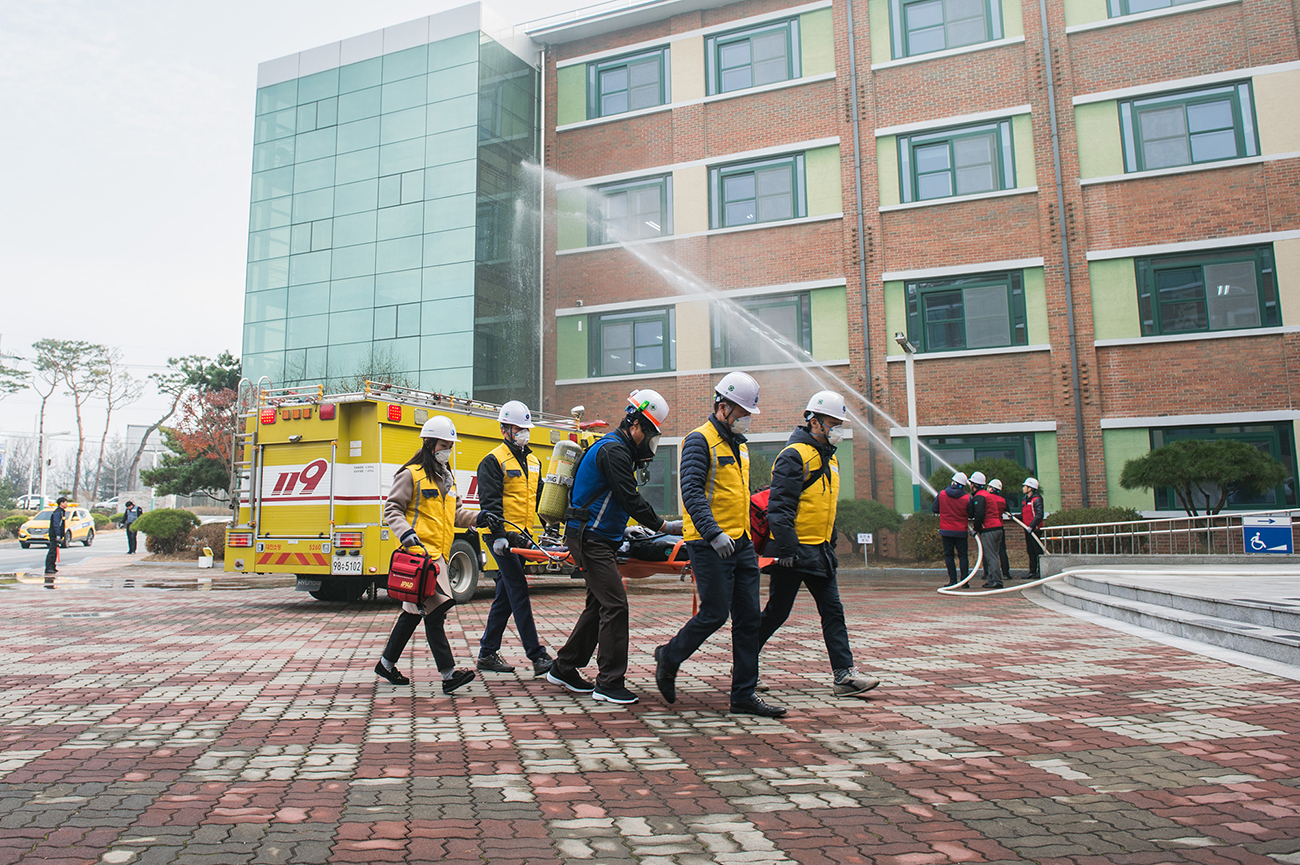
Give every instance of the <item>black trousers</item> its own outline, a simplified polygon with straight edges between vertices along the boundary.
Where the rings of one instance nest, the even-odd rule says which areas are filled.
[[[445,631],[445,620],[446,610],[425,616],[404,611],[400,614],[391,632],[382,656],[395,664],[400,659],[402,653],[420,622],[423,619],[426,638],[439,672],[444,672],[455,668],[455,663]]]
[[[126,534],[128,542],[128,553],[135,553],[137,546],[137,532],[129,528],[126,529]]]
[[[1029,578],[1036,579],[1040,577],[1040,572],[1039,559],[1042,554],[1042,548],[1039,544],[1039,541],[1042,537],[1042,532],[1040,528],[1032,532],[1026,531],[1025,536],[1029,562]]]
[[[58,548],[59,544],[52,539],[47,542],[48,548],[45,564],[45,571],[49,573],[57,570]]]
[[[734,554],[726,559],[721,558],[707,541],[695,540],[686,542],[699,596],[699,610],[663,648],[661,660],[674,669],[687,659],[731,617],[733,666],[730,696],[733,703],[751,699],[758,679],[759,634],[762,616],[759,603],[760,574],[757,555],[749,537],[745,535],[736,540]]]
[[[969,572],[969,552],[968,535],[963,535],[956,537],[942,535],[942,539],[945,561],[948,573],[948,585],[953,585],[965,579]],[[960,561],[961,569],[960,578],[957,574],[954,556]]]
[[[839,595],[836,574],[816,573],[773,566],[770,570],[770,588],[768,601],[762,613],[759,635],[760,649],[788,618],[801,585],[806,585],[817,607],[832,671],[851,668],[854,664],[849,642],[844,609]]]
[[[586,604],[567,641],[557,652],[556,663],[561,671],[578,670],[587,665],[599,646],[597,685],[603,689],[624,688],[628,664],[629,642],[629,607],[625,588],[617,565],[615,544],[589,531],[566,530],[565,542],[577,565],[584,570],[586,586]]]

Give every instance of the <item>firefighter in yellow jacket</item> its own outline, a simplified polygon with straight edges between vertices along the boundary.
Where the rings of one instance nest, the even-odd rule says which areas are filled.
[[[428,643],[441,676],[443,693],[449,694],[475,678],[474,670],[457,669],[445,631],[445,614],[454,605],[446,561],[457,528],[470,528],[476,525],[477,513],[461,507],[449,461],[457,435],[452,421],[444,416],[433,416],[423,426],[420,433],[422,441],[420,450],[397,471],[384,508],[384,519],[404,547],[420,547],[438,563],[437,591],[418,606],[406,601],[375,669],[376,674],[394,684],[407,685],[411,680],[398,671],[395,664],[422,618]]]
[[[668,643],[655,649],[656,683],[667,703],[676,700],[675,680],[680,665],[731,617],[732,621],[733,663],[730,712],[778,718],[787,710],[767,703],[754,694],[758,676],[759,583],[760,577],[757,555],[749,533],[749,456],[744,433],[749,427],[752,415],[758,414],[759,384],[744,372],[731,372],[716,385],[713,411],[706,422],[684,438],[681,453],[680,483],[685,516],[684,534],[699,595],[699,610]]]
[[[477,474],[480,505],[479,520],[490,530],[489,543],[498,566],[494,600],[489,610],[481,639],[477,666],[480,671],[511,673],[515,668],[502,658],[499,651],[507,623],[512,615],[527,657],[532,661],[534,678],[546,675],[553,663],[537,634],[522,557],[509,550],[529,544],[526,536],[534,523],[537,504],[541,493],[541,462],[529,449],[529,430],[534,426],[529,409],[523,402],[512,400],[502,406],[498,417],[503,441],[479,463]]]
[[[758,640],[761,647],[788,618],[801,585],[806,585],[818,609],[833,676],[832,692],[837,696],[858,696],[877,686],[880,681],[857,672],[849,644],[845,615],[838,591],[835,523],[840,484],[836,445],[841,441],[848,412],[842,395],[832,391],[821,391],[811,396],[804,413],[805,425],[796,428],[774,462],[768,512],[772,548],[764,552],[777,558],[770,570],[769,600],[763,611]]]

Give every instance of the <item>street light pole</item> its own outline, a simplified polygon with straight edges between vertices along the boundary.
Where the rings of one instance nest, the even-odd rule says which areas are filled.
[[[905,372],[910,450],[910,467],[912,475],[913,499],[913,512],[921,511],[921,489],[919,469],[919,441],[918,436],[914,365],[914,356],[917,349],[902,331],[895,334],[895,340],[905,352]]]

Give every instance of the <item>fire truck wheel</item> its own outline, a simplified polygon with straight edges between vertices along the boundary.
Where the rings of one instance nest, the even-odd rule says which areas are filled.
[[[475,594],[479,578],[478,555],[473,546],[463,539],[459,539],[453,542],[448,559],[449,580],[457,603],[467,603]]]

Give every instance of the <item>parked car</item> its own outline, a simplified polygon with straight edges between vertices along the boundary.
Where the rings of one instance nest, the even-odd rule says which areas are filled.
[[[41,496],[32,494],[18,497],[15,503],[15,508],[23,510],[37,510],[43,505]]]
[[[117,512],[119,509],[119,497],[116,496],[105,500],[97,502],[93,507],[97,509],[106,509],[112,512]]]
[[[88,548],[93,543],[95,535],[93,518],[85,508],[70,502],[65,515],[66,527],[62,548],[66,548],[73,542],[80,542]],[[41,511],[21,526],[19,530],[20,545],[24,550],[33,545],[49,546],[48,534],[52,509],[47,508]]]

